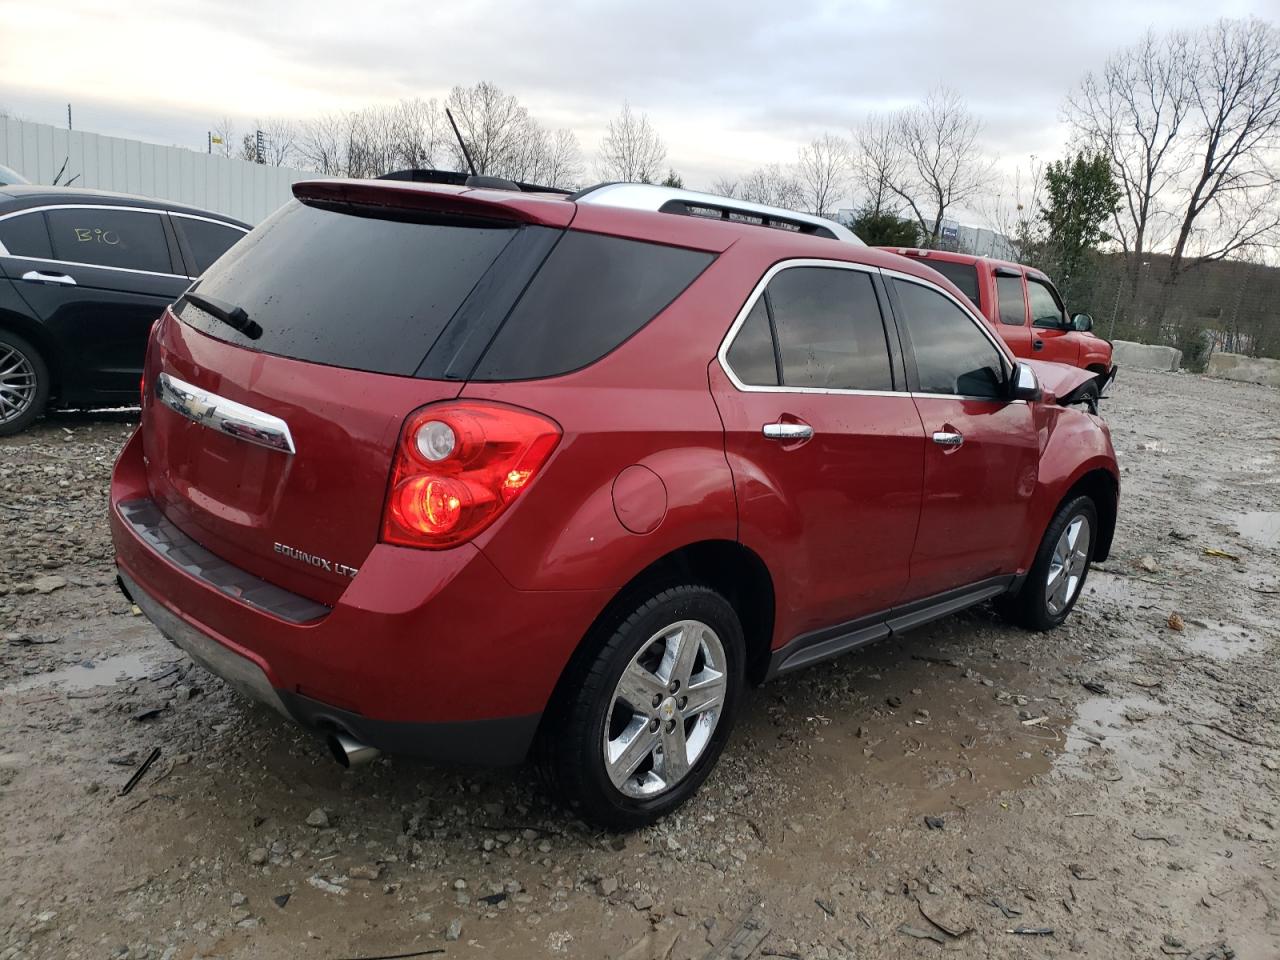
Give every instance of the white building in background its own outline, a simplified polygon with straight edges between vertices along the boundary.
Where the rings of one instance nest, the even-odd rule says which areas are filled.
[[[0,162],[37,184],[51,184],[62,170],[59,184],[133,194],[177,202],[221,213],[255,225],[292,197],[291,185],[298,180],[316,178],[318,174],[285,167],[274,167],[175,147],[66,129],[5,117],[0,120]]]

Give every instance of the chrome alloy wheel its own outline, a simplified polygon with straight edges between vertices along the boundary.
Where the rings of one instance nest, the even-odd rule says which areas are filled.
[[[15,347],[0,343],[0,423],[7,423],[23,416],[35,401],[38,388],[36,370],[30,359]]]
[[[1088,561],[1091,542],[1091,523],[1085,515],[1078,515],[1071,518],[1064,529],[1055,546],[1049,564],[1045,587],[1045,601],[1050,616],[1057,616],[1069,605],[1079,589]]]
[[[722,642],[709,625],[693,619],[672,623],[649,638],[623,672],[614,691],[604,729],[603,748],[606,768],[613,785],[629,798],[648,799],[668,791],[684,779],[706,749],[722,715],[727,687],[727,661]]]

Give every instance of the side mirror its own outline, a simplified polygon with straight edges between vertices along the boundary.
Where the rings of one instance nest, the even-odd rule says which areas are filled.
[[[1075,315],[1072,320],[1072,325],[1075,330],[1079,332],[1087,332],[1091,331],[1093,324],[1091,316],[1087,314],[1081,313]]]
[[[1035,373],[1029,365],[1020,362],[1016,366],[1011,382],[1010,391],[1010,400],[1023,400],[1031,402],[1040,400],[1042,396],[1042,391]]]

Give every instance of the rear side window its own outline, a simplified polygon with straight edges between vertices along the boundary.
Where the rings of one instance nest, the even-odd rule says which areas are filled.
[[[734,338],[726,356],[728,364],[740,381],[746,385],[767,386],[777,386],[780,380],[765,296],[760,296]]]
[[[976,265],[951,262],[940,260],[926,260],[925,263],[948,279],[971,301],[976,305],[980,305],[978,274]]]
[[[512,311],[472,375],[477,380],[515,380],[548,377],[569,372],[595,362],[637,332],[666,307],[713,261],[713,255],[703,252],[571,230],[557,244]]]
[[[312,207],[293,201],[280,209],[218,259],[199,282],[199,292],[241,307],[263,329],[260,339],[251,339],[184,300],[179,310],[183,320],[205,333],[246,348],[322,364],[399,375],[412,375],[451,317],[518,231],[518,227],[457,222],[405,222]]]
[[[46,259],[52,259],[51,244],[43,213],[37,212],[13,216],[0,222],[0,241],[10,255]]]
[[[943,294],[919,284],[895,280],[895,287],[905,314],[903,326],[907,332],[916,364],[919,392],[996,399],[1004,397],[1005,366],[1000,353],[968,314]]]
[[[1000,321],[1004,324],[1018,326],[1024,326],[1026,321],[1026,305],[1021,277],[996,276],[999,305],[999,311]]]
[[[182,233],[195,260],[191,267],[195,275],[201,274],[231,246],[245,235],[244,231],[219,223],[182,216],[173,216],[172,221],[177,229]]]
[[[785,386],[837,389],[893,390],[892,375],[885,332],[872,279],[866,272],[835,268],[800,267],[783,270],[770,281],[766,293],[777,335]]]
[[[53,258],[60,261],[169,274],[174,272],[161,215],[147,212],[85,207],[48,210],[46,214],[53,250]]]

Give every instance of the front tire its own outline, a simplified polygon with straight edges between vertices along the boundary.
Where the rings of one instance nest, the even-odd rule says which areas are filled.
[[[0,329],[0,436],[13,435],[26,429],[44,411],[49,391],[49,377],[47,365],[41,355],[28,341],[9,331]]]
[[[614,628],[597,653],[571,678],[544,731],[541,748],[543,770],[555,790],[582,819],[610,829],[631,830],[650,824],[685,803],[710,774],[729,736],[744,687],[745,644],[741,624],[732,606],[718,593],[702,585],[685,585],[660,591],[638,603]]]
[[[1045,631],[1058,626],[1067,618],[1082,592],[1092,561],[1098,533],[1097,510],[1091,498],[1078,495],[1061,505],[1048,526],[1031,568],[1018,593],[1002,599],[998,607],[1003,616],[1012,623],[1034,631]]]

